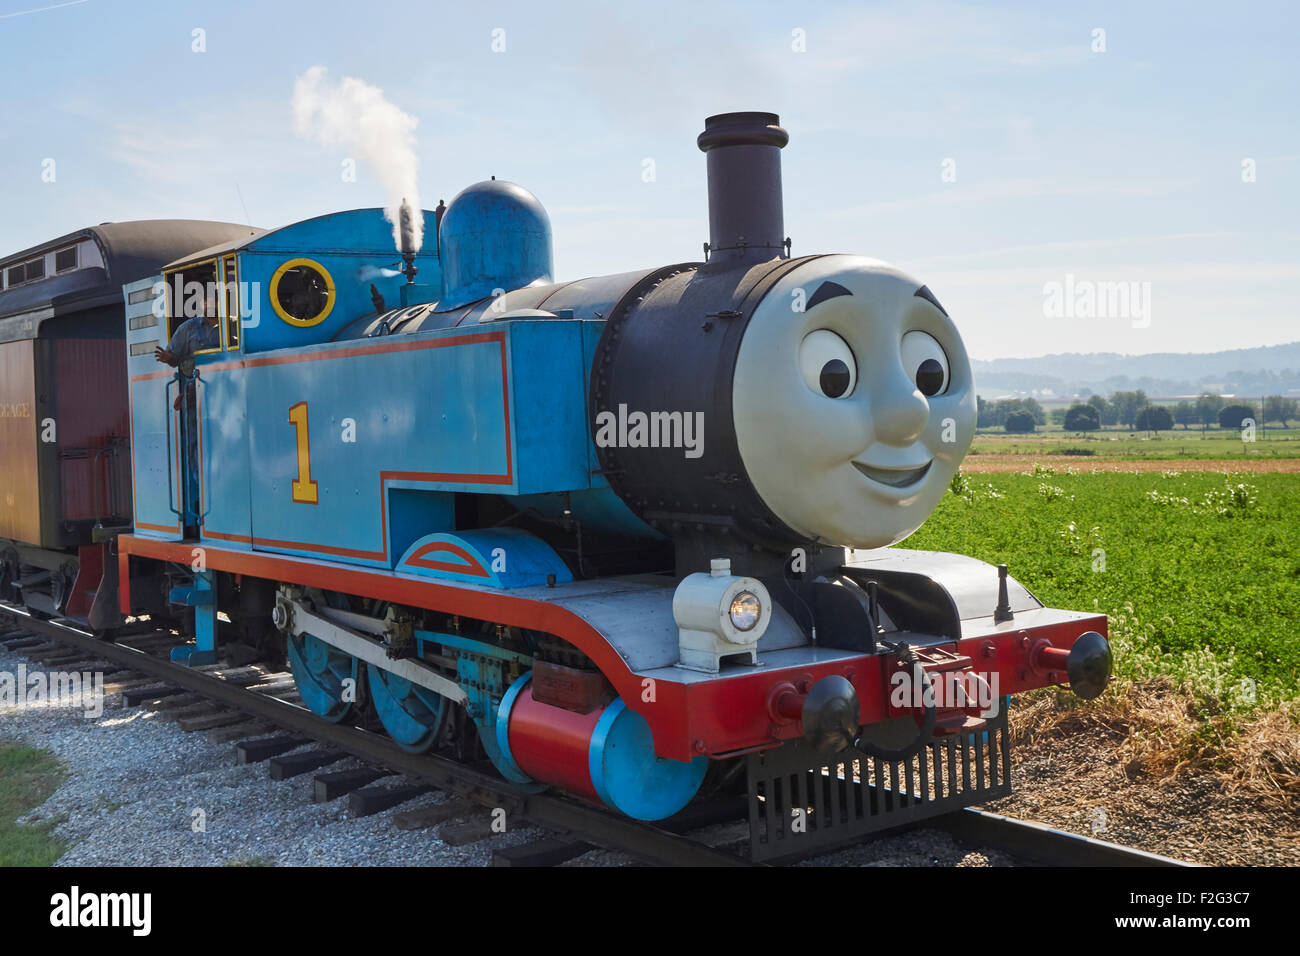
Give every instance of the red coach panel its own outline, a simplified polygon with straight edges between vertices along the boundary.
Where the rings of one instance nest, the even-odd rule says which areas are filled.
[[[120,339],[55,339],[47,344],[53,348],[55,415],[59,430],[61,489],[60,517],[67,521],[124,518],[130,515],[130,494],[125,350]]]

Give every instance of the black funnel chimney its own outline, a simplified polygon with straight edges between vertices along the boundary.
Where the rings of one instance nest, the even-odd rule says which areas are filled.
[[[789,141],[789,133],[780,126],[777,114],[762,112],[734,112],[710,116],[696,143],[707,155],[710,238],[706,251],[710,262],[732,265],[765,261],[781,255],[785,249],[780,151]]]

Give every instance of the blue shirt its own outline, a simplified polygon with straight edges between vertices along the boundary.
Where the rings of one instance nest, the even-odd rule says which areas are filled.
[[[194,354],[203,350],[220,348],[220,332],[219,325],[209,325],[206,319],[198,315],[185,321],[174,332],[168,345],[168,350],[175,354],[179,363],[186,363],[192,367]]]

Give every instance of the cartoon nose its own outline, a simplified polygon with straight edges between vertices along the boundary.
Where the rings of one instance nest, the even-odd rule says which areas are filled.
[[[874,417],[874,426],[877,439],[887,444],[899,446],[909,445],[917,440],[923,432],[929,418],[929,405],[911,380],[899,373],[890,378],[873,398],[872,409]]]

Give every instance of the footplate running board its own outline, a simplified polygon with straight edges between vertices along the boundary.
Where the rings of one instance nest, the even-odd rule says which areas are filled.
[[[850,752],[840,756],[841,762],[831,765],[802,739],[779,748],[748,755],[747,765],[752,862],[768,862],[822,852],[888,828],[900,826],[1008,795],[1011,791],[1010,745],[1005,707],[996,718],[990,718],[983,729],[937,738],[909,761],[889,761]]]

